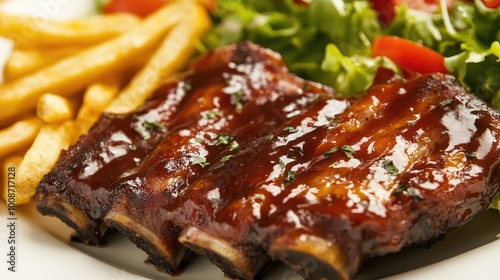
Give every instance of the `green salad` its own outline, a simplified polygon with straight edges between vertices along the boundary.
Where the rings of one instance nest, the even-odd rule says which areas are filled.
[[[447,72],[454,75],[462,85],[498,110],[500,109],[500,8],[487,8],[481,0],[471,1],[455,1],[451,7],[446,7],[446,1],[441,0],[437,11],[432,13],[411,8],[404,4],[398,6],[390,22],[382,22],[379,18],[380,13],[373,8],[373,1],[314,0],[306,1],[280,0],[217,0],[218,7],[212,14],[215,26],[205,38],[202,45],[207,50],[239,41],[248,40],[274,50],[280,53],[291,71],[304,78],[316,81],[333,87],[338,92],[347,96],[355,96],[363,92],[373,84],[379,68],[386,68],[401,74],[410,70],[400,63],[383,56],[373,56],[373,42],[381,37],[396,36],[418,43],[436,52]],[[433,64],[435,59],[420,53],[403,54],[412,50],[394,44],[391,49],[399,54],[408,56],[422,64]],[[500,193],[489,206],[500,210]]]
[[[249,40],[272,49],[280,53],[291,70],[300,76],[330,85],[341,93],[351,95],[365,91],[372,83],[378,68],[383,67],[398,71],[397,66],[389,60],[380,57],[372,58],[371,53],[372,42],[376,37],[384,35],[394,35],[420,43],[444,55],[447,69],[456,76],[466,88],[499,109],[500,101],[500,9],[487,9],[482,2],[477,0],[473,3],[458,1],[449,10],[443,9],[433,14],[408,8],[405,4],[397,8],[395,17],[389,25],[384,25],[378,20],[377,13],[371,6],[371,1],[313,0],[306,5],[300,5],[291,0],[273,1],[247,0],[218,0],[218,8],[214,13],[215,27],[204,41],[204,45],[209,49],[244,40]]]

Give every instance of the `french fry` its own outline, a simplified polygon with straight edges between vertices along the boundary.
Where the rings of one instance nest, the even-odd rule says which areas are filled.
[[[26,153],[20,164],[17,172],[16,195],[16,200],[17,204],[25,204],[35,195],[35,188],[44,175],[50,171],[58,160],[61,151],[69,146],[72,139],[73,121],[68,121],[61,124],[48,124],[43,126],[32,145]]]
[[[130,14],[116,14],[100,16],[96,16],[83,19],[64,22],[44,19],[42,18],[12,15],[0,13],[0,36],[13,39],[17,48],[40,48],[82,45],[89,45],[101,42],[128,31],[138,25],[140,21],[138,18]]]
[[[9,170],[18,170],[18,168],[23,158],[23,157],[19,155],[15,155],[7,158],[3,161],[1,165],[2,171],[2,176],[0,176],[2,178],[2,182],[1,184],[2,188],[1,193],[2,198],[7,202],[9,201],[9,191],[8,193],[9,185],[9,177],[12,177],[12,172]],[[16,197],[16,195],[14,192],[10,192],[13,194],[11,195],[12,199],[11,200],[15,201]]]
[[[44,122],[48,123],[52,123],[61,122],[72,119],[76,113],[76,109],[77,105],[76,102],[60,96],[52,94],[43,94],[39,99],[37,105],[37,116],[41,118]]]
[[[173,29],[167,36],[160,47],[153,55],[149,61],[140,71],[106,110],[107,112],[118,113],[124,113],[129,112],[139,107],[153,92],[161,83],[170,78],[187,63],[195,50],[194,42],[200,39],[203,34],[210,28],[211,21],[205,9],[197,4],[192,11],[184,17],[184,20]]]
[[[7,128],[0,130],[0,158],[13,153],[18,152],[22,150],[27,148],[34,140],[42,125],[42,121],[37,117],[33,117],[28,119],[19,121]]]
[[[88,86],[87,90],[84,94],[83,102],[84,106],[88,107],[93,110],[102,112],[115,97],[119,91],[122,83],[120,75],[116,75],[102,80],[103,81],[96,82]]]
[[[195,3],[187,2],[174,2],[167,5],[146,19],[137,27],[125,34],[84,51],[74,56],[69,57],[29,75],[0,86],[0,119],[12,117],[20,113],[31,110],[35,107],[36,101],[41,94],[49,92],[59,95],[70,95],[92,82],[97,80],[106,74],[126,69],[135,63],[134,59],[137,57],[146,56],[168,30],[178,23],[181,19],[190,14],[195,8]]]
[[[82,50],[82,47],[63,47],[65,48],[43,49],[21,50],[17,49],[15,50],[7,63],[4,72],[5,80],[10,81],[40,69],[53,63],[60,59],[73,55]]]
[[[94,83],[89,86],[84,94],[83,104],[78,113],[76,121],[77,130],[74,135],[77,137],[87,132],[98,119],[103,111],[118,93],[120,89],[122,82],[120,77],[117,75],[103,80],[103,81]]]

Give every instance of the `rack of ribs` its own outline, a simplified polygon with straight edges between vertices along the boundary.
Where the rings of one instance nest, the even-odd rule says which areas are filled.
[[[56,216],[76,231],[75,238],[89,245],[98,245],[107,229],[103,221],[104,215],[108,206],[115,182],[138,166],[170,129],[173,118],[184,104],[188,93],[184,82],[166,85],[156,92],[154,96],[135,112],[129,114],[117,115],[104,113],[88,133],[80,138],[77,143],[66,151],[62,151],[58,162],[52,171],[44,177],[37,188],[36,198],[38,211],[43,214]]]
[[[107,228],[103,222],[103,218],[109,207],[115,183],[122,178],[133,172],[173,128],[176,115],[181,110],[188,112],[187,104],[194,103],[204,95],[204,90],[211,91],[210,87],[218,86],[212,81],[221,75],[220,71],[230,63],[235,48],[228,47],[208,55],[193,65],[191,69],[184,74],[184,79],[164,85],[140,108],[136,111],[128,114],[118,115],[105,113],[86,135],[82,136],[77,143],[67,151],[63,151],[58,162],[52,171],[42,180],[37,189],[37,208],[41,213],[58,217],[68,225],[76,230],[76,237],[85,243],[92,245],[98,245]],[[193,81],[199,84],[193,84],[187,81]],[[207,86],[203,91],[199,88]]]
[[[177,97],[179,109],[159,113],[150,107],[144,109],[144,116],[127,128],[135,138],[126,144],[130,146],[150,139],[143,134],[150,133],[144,125],[152,126],[157,134],[154,144],[138,159],[135,154],[121,154],[121,160],[134,161],[133,166],[110,167],[115,176],[104,185],[98,181],[99,175],[89,174],[93,181],[85,185],[92,191],[76,194],[85,198],[99,196],[99,200],[107,202],[100,205],[73,205],[75,193],[55,191],[54,186],[63,185],[76,193],[81,188],[81,170],[61,179],[61,172],[66,174],[67,166],[81,159],[74,156],[62,157],[56,169],[45,178],[38,189],[39,208],[42,213],[58,215],[64,221],[70,212],[99,213],[91,217],[100,221],[106,216],[106,225],[118,229],[149,254],[148,262],[169,273],[177,271],[187,250],[177,241],[176,229],[166,225],[161,206],[172,203],[184,188],[206,171],[211,164],[223,162],[230,157],[229,153],[270,131],[288,119],[304,111],[320,99],[331,99],[334,95],[332,90],[312,82],[308,82],[288,73],[280,57],[275,53],[248,43],[244,43],[218,50],[197,62],[191,70],[192,75],[185,75],[182,81],[169,86],[176,91],[166,91],[168,95],[179,96],[178,90],[182,91],[185,101]],[[99,155],[110,148],[102,138],[95,140],[87,137],[69,150],[78,155],[83,147],[91,146],[93,154]],[[56,209],[62,205],[71,205],[72,211],[50,211],[47,204]],[[339,105],[346,109],[349,101],[339,101]],[[83,236],[81,227],[76,227],[79,236]],[[58,197],[57,201],[51,200],[46,197]],[[101,120],[96,127],[108,122]],[[137,118],[136,112],[128,120]],[[161,118],[160,122],[149,117]],[[95,127],[89,135],[96,131]]]
[[[195,63],[181,80],[166,85],[137,112],[126,115],[104,115],[89,133],[62,155],[55,169],[44,178],[37,190],[37,208],[44,214],[55,215],[77,230],[78,235],[89,243],[97,243],[102,233],[98,227],[117,228],[148,254],[148,262],[169,274],[178,271],[188,248],[198,254],[205,255],[231,278],[253,279],[269,260],[280,260],[308,279],[349,279],[355,276],[362,262],[369,257],[398,251],[404,246],[432,241],[451,229],[462,226],[487,207],[492,197],[499,191],[500,119],[498,113],[459,86],[452,76],[436,74],[406,80],[395,78],[371,88],[356,101],[341,99],[329,88],[291,76],[277,54],[248,42],[216,50]],[[121,132],[127,137],[117,139],[114,135]]]
[[[407,82],[399,81],[374,87],[348,109],[337,116],[328,116],[322,106],[313,107],[302,115],[294,118],[273,133],[274,140],[242,151],[232,158],[230,168],[222,166],[212,170],[196,181],[170,211],[183,230],[179,241],[196,252],[206,254],[225,271],[233,272],[232,277],[245,278],[252,272],[233,271],[235,266],[245,260],[251,260],[263,252],[293,268],[307,279],[349,279],[354,277],[365,258],[399,251],[403,246],[431,241],[451,229],[462,226],[487,207],[491,198],[498,190],[500,175],[498,171],[500,151],[499,116],[496,112],[457,85],[452,77],[435,74]]]
[[[148,261],[160,269],[170,273],[178,269],[185,253],[185,247],[178,242],[180,228],[171,223],[163,207],[174,203],[189,185],[206,172],[211,166],[224,164],[238,150],[254,140],[265,135],[288,119],[303,112],[321,98],[328,99],[333,97],[333,92],[317,84],[307,82],[288,73],[280,58],[274,53],[247,43],[236,47],[230,63],[224,68],[217,70],[217,77],[210,80],[210,85],[199,86],[199,99],[177,115],[176,130],[167,135],[135,172],[117,183],[113,204],[105,218],[107,224],[123,233],[139,247],[148,253]],[[255,270],[266,263],[265,258],[255,264]],[[348,101],[341,101],[344,110],[348,106]]]

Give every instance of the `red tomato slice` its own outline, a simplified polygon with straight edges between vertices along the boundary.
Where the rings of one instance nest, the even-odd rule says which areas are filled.
[[[387,57],[399,66],[404,69],[423,74],[433,73],[435,72],[448,73],[444,63],[444,56],[443,56],[437,52],[422,45],[402,38],[391,36],[380,36],[375,39],[372,46],[372,57],[383,56]]]
[[[482,1],[486,7],[493,9],[496,9],[500,7],[500,0],[482,0]]]
[[[111,13],[126,12],[134,14],[141,17],[145,17],[154,12],[172,0],[116,0],[112,0],[104,7],[104,13]],[[198,0],[197,2],[203,6],[209,11],[215,10],[216,6],[216,0]]]
[[[136,15],[141,17],[145,17],[152,13],[166,4],[169,0],[143,0],[139,1],[135,0],[112,0],[104,7],[104,13],[112,13],[125,12],[132,13]]]

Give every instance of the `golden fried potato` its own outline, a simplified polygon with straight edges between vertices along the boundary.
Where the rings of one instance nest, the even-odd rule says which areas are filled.
[[[84,94],[83,102],[84,106],[88,107],[93,110],[102,112],[115,97],[119,91],[122,84],[122,78],[118,75],[116,75],[91,84],[90,84]]]
[[[5,80],[10,81],[40,69],[49,65],[63,58],[73,55],[82,50],[82,47],[62,47],[64,48],[45,49],[15,50],[7,63],[4,72]]]
[[[174,27],[167,36],[158,50],[153,55],[149,61],[105,111],[116,113],[125,113],[137,109],[153,92],[161,83],[170,78],[183,67],[184,67],[195,51],[195,44],[210,27],[211,21],[207,13],[203,7],[196,5],[190,13],[186,15],[181,23]]]
[[[21,151],[29,147],[29,145],[33,142],[41,127],[43,123],[38,117],[34,117],[19,121],[12,125],[0,131],[0,158],[13,153]]]
[[[147,56],[166,33],[170,29],[189,14],[196,10],[196,4],[189,2],[174,2],[167,5],[146,19],[137,27],[125,34],[84,51],[74,56],[69,57],[29,75],[0,86],[0,119],[12,117],[16,115],[33,109],[39,96],[44,93],[50,92],[59,95],[73,95],[77,90],[109,73],[125,70],[135,64],[136,57]]]
[[[61,150],[65,149],[69,146],[72,139],[72,133],[74,125],[74,121],[68,121],[61,124],[47,124],[42,127],[33,144],[29,149],[21,162],[17,171],[16,196],[16,200],[17,204],[23,204],[28,202],[34,196],[36,187],[41,179],[53,168],[59,157]]]
[[[10,185],[15,186],[12,183],[16,183],[17,171],[20,164],[23,158],[21,155],[15,155],[7,158],[3,161],[1,165],[2,171],[0,178],[2,178],[2,182],[0,185],[2,186],[1,191],[1,195],[3,199],[7,202],[9,199],[9,181],[12,182]],[[12,197],[16,200],[16,192],[15,194],[16,189],[12,188],[14,189],[10,191]]]
[[[138,25],[140,21],[137,17],[130,14],[113,14],[101,16],[95,16],[87,18],[69,21],[40,20],[39,18],[0,13],[0,36],[13,39],[17,48],[30,48],[71,46],[80,45],[89,45],[99,43],[128,31]]]
[[[117,75],[103,80],[103,81],[94,83],[89,86],[84,94],[83,104],[78,113],[76,121],[77,130],[74,136],[78,137],[88,131],[91,127],[99,118],[104,109],[108,106],[118,93],[121,87],[122,82],[120,77]]]
[[[48,123],[52,123],[61,122],[72,119],[76,115],[77,106],[76,102],[60,96],[52,94],[43,94],[39,99],[37,105],[37,116],[41,118],[44,122]]]

